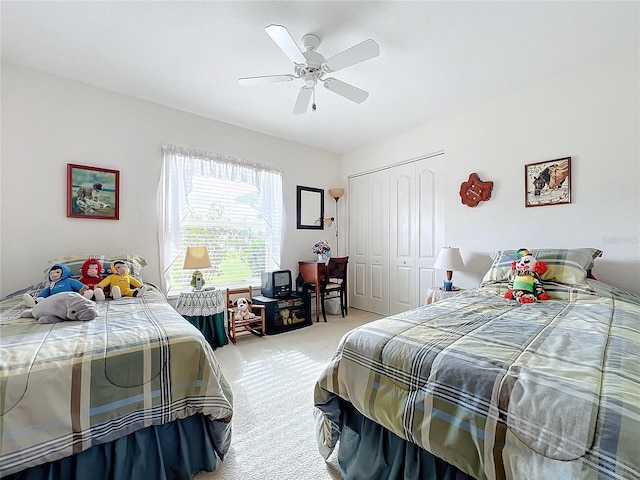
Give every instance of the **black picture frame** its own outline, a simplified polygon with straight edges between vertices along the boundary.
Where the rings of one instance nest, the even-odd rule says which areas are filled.
[[[301,186],[297,186],[297,229],[324,230],[324,189]]]
[[[566,204],[571,203],[571,157],[558,158],[558,159],[534,163],[525,165],[525,207],[531,207]]]

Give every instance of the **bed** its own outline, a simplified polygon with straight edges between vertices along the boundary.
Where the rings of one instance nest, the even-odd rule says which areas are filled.
[[[175,311],[157,288],[147,283],[149,289],[143,297],[98,302],[99,317],[87,322],[71,321],[41,325],[32,318],[19,318],[26,306],[19,294],[0,301],[0,477],[4,479],[90,479],[94,480],[143,478],[166,480],[191,478],[199,471],[213,471],[228,451],[231,439],[232,392],[208,343],[197,329]],[[130,266],[137,270],[139,257],[128,256]],[[32,288],[35,294],[42,284]]]
[[[602,253],[596,249],[540,249],[532,252],[550,266],[541,280],[551,300],[525,304],[503,298],[509,287],[509,270],[516,251],[499,251],[480,286],[439,302],[369,323],[347,333],[317,380],[314,395],[317,448],[326,459],[336,450],[343,479],[478,479],[541,480],[640,479],[640,298],[592,278],[593,261]]]

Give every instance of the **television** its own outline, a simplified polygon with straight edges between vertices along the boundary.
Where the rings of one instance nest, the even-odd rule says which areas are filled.
[[[265,272],[262,273],[261,282],[261,292],[263,296],[271,298],[281,298],[290,296],[292,291],[292,275],[290,270],[277,270],[279,271]]]

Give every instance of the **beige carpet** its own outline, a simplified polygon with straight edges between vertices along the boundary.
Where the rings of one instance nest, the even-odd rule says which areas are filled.
[[[232,443],[229,452],[216,471],[196,475],[194,480],[341,480],[335,452],[326,463],[316,449],[313,418],[313,386],[323,367],[330,358],[341,336],[352,328],[380,317],[360,310],[350,309],[347,318],[329,314],[327,323],[321,322],[293,331],[260,338],[252,335],[239,336],[237,344],[229,344],[216,350],[216,355],[234,393],[234,409]]]

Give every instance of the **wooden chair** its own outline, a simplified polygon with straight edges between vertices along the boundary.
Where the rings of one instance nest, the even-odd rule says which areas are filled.
[[[325,269],[325,274],[324,278],[320,279],[320,292],[322,313],[324,322],[327,322],[325,306],[325,300],[331,298],[339,296],[340,300],[340,308],[343,319],[347,314],[347,274],[348,256],[346,257],[331,257]],[[306,287],[307,291],[317,295],[319,293],[315,291],[315,284],[307,282]]]
[[[227,316],[228,334],[231,341],[235,344],[238,333],[248,332],[258,336],[262,336],[266,334],[265,325],[265,305],[252,305],[252,287],[243,287],[241,288],[227,288],[226,293]],[[249,310],[256,316],[249,319],[235,319],[235,315],[238,311],[237,304],[237,300],[243,297],[248,299],[250,303]]]

